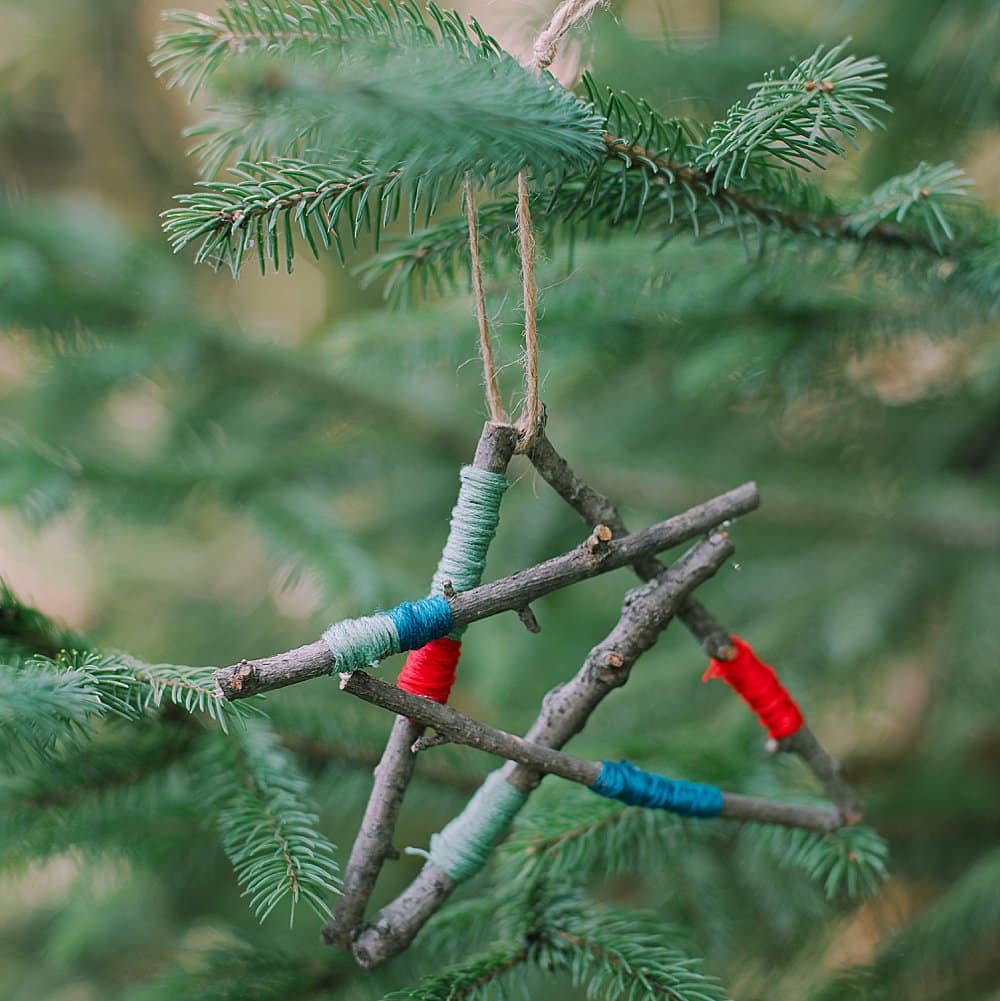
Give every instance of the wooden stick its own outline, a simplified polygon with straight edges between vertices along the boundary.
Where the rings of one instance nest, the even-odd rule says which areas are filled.
[[[582,480],[555,449],[542,428],[527,456],[539,473],[568,504],[577,511],[589,525],[606,524],[619,534],[627,531],[624,521],[613,503]],[[840,774],[840,764],[824,747],[808,726],[804,725],[798,732],[777,744],[777,749],[796,753],[816,776],[828,798],[837,806],[846,823],[858,823],[861,818],[860,798]],[[678,609],[677,615],[709,656],[722,660],[731,660],[736,652],[731,643],[731,634],[695,597],[689,597]],[[665,565],[653,555],[634,562],[633,569],[640,578],[646,580],[663,571]]]
[[[543,699],[541,711],[524,738],[535,744],[559,749],[584,727],[595,709],[610,692],[626,683],[633,665],[644,651],[650,648],[669,623],[675,608],[693,588],[713,575],[732,553],[732,541],[721,533],[694,546],[652,584],[627,593],[619,621],[605,639],[592,649],[573,679],[552,689]],[[443,905],[457,884],[429,862],[401,895],[380,911],[371,925],[355,938],[353,949],[359,964],[374,967],[407,947],[431,915]],[[541,772],[521,763],[507,772],[506,781],[528,794],[541,780]]]
[[[578,582],[633,563],[642,558],[672,547],[700,535],[725,521],[754,510],[760,502],[755,483],[747,483],[728,492],[641,531],[611,542],[604,548],[593,552],[584,544],[558,557],[494,582],[448,597],[456,627],[507,611],[519,609],[540,597]],[[321,641],[260,660],[246,660],[215,672],[215,679],[222,695],[232,701],[333,673],[336,669],[335,659],[326,644]]]
[[[374,772],[374,781],[359,831],[353,846],[342,881],[342,895],[338,898],[331,917],[322,930],[324,941],[331,945],[347,946],[353,932],[360,923],[381,869],[392,848],[392,841],[401,805],[417,759],[413,747],[423,734],[423,726],[405,716],[397,716],[382,756]],[[474,467],[494,473],[505,473],[518,441],[518,430],[510,425],[487,421],[484,427],[472,463]]]

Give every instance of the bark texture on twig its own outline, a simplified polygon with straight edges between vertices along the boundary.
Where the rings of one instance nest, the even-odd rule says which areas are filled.
[[[528,457],[537,470],[559,495],[591,525],[606,524],[617,532],[627,531],[624,522],[614,504],[576,475],[563,457],[555,450],[543,429],[537,437]],[[820,783],[826,795],[838,807],[845,823],[857,823],[861,818],[861,805],[858,795],[841,776],[839,763],[824,747],[808,726],[804,725],[797,733],[777,744],[781,750],[794,752],[805,762]],[[709,656],[722,660],[730,660],[736,655],[730,639],[731,633],[695,598],[689,597],[678,610],[677,615]],[[644,580],[663,570],[663,562],[650,555],[633,564],[633,570]]]
[[[494,582],[449,597],[455,628],[502,612],[519,609],[540,597],[583,580],[633,563],[642,558],[680,544],[714,528],[722,522],[754,510],[760,502],[755,483],[748,483],[643,530],[610,542],[606,548],[594,553],[584,544],[558,557]],[[336,670],[335,660],[326,644],[322,640],[275,656],[252,661],[246,660],[215,672],[215,680],[224,698],[238,699],[330,674]]]
[[[601,763],[579,758],[478,722],[448,706],[421,699],[358,670],[343,682],[344,690],[364,700],[399,713],[404,713],[446,735],[451,741],[473,747],[515,762],[532,774],[552,774],[589,787],[593,785],[601,771]],[[457,884],[429,862],[408,890],[380,913],[354,940],[352,952],[361,966],[373,968],[405,949],[426,921],[450,894]],[[733,820],[768,823],[824,832],[834,831],[841,826],[840,814],[836,810],[770,800],[724,792],[720,817]]]
[[[538,434],[528,456],[534,467],[557,493],[591,526],[606,524],[616,536],[628,535],[628,530],[616,506],[604,495],[595,490],[575,473],[564,458],[554,449],[544,429]],[[678,616],[709,656],[730,661],[735,654],[728,631],[692,596],[677,611]],[[664,564],[652,554],[634,562],[631,567],[642,580],[650,580],[666,569]]]
[[[692,589],[712,576],[733,551],[731,540],[721,532],[689,549],[674,565],[649,584],[626,594],[620,619],[605,639],[591,650],[580,669],[570,681],[551,690],[543,700],[540,714],[527,732],[525,741],[558,749],[585,726],[591,714],[610,691],[625,684],[638,657],[653,645],[670,620],[674,609]],[[361,932],[354,943],[355,956],[363,966],[375,966],[406,948],[432,914],[445,902],[457,884],[429,862],[404,892],[380,912],[370,927]],[[506,780],[525,793],[538,785],[543,771],[521,763],[507,772]]]
[[[414,746],[423,733],[423,727],[404,716],[396,717],[381,760],[375,770],[372,790],[342,879],[342,892],[335,905],[332,916],[322,929],[323,940],[332,945],[347,945],[354,929],[360,924],[380,871],[391,849],[397,820],[405,793],[413,773],[417,755]],[[492,473],[505,474],[518,440],[518,430],[508,424],[486,422],[473,459],[473,466]]]
[[[797,732],[777,744],[781,750],[795,753],[805,762],[819,781],[827,797],[838,807],[845,823],[850,824],[858,823],[862,818],[862,809],[860,800],[856,792],[842,776],[840,762],[825,749],[808,725],[804,724]]]
[[[450,706],[420,698],[361,671],[357,671],[343,682],[343,690],[367,702],[400,714],[406,714],[424,726],[433,726],[437,731],[447,735],[450,741],[472,747],[526,766],[534,772],[552,774],[589,787],[596,781],[601,769],[601,762],[579,758],[482,723],[467,716]],[[828,832],[842,826],[838,812],[832,809],[775,801],[724,792],[724,805],[720,816],[730,819],[767,822]]]

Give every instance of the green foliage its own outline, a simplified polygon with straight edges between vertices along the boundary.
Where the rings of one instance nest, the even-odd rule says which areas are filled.
[[[18,4],[0,104],[3,167],[19,191],[0,205],[0,500],[10,509],[11,579],[26,578],[44,605],[84,591],[85,639],[3,592],[0,605],[0,995],[21,1001],[75,994],[138,1001],[352,997],[722,997],[693,955],[741,997],[987,997],[997,971],[994,676],[1000,366],[989,315],[1000,300],[1000,229],[971,199],[968,178],[988,154],[997,73],[983,4],[927,1],[856,9],[727,8],[716,35],[667,50],[595,15],[594,73],[572,94],[522,71],[476,23],[431,7],[266,0],[226,1],[218,14],[176,15],[156,58],[160,72],[211,105],[191,132],[206,184],[167,216],[171,240],[214,264],[287,266],[304,247],[317,255],[289,287],[199,275],[146,230],[184,171],[173,133],[178,113],[150,83],[132,1]],[[705,587],[705,602],[776,664],[817,730],[842,749],[871,823],[892,843],[893,893],[867,897],[885,873],[885,843],[866,826],[825,836],[760,827],[693,824],[612,803],[547,779],[484,875],[458,891],[406,955],[375,976],[320,945],[310,929],[253,917],[297,900],[323,916],[337,882],[332,845],[353,838],[390,719],[319,681],[265,702],[270,720],[218,719],[210,669],[150,664],[162,658],[216,664],[302,644],[335,619],[423,593],[454,498],[456,466],[470,457],[481,412],[471,303],[454,289],[467,270],[467,227],[453,195],[468,168],[477,176],[489,301],[503,367],[520,355],[511,176],[527,162],[540,252],[544,386],[553,441],[640,525],[750,477],[760,481],[766,503],[739,529],[739,557]],[[815,795],[815,783],[795,764],[763,753],[758,727],[732,695],[697,684],[703,657],[675,626],[575,740],[592,757],[625,755],[767,796]],[[615,575],[540,603],[538,637],[499,617],[469,632],[456,704],[473,715],[523,733],[547,689],[565,679],[613,619],[625,582]],[[511,489],[488,573],[499,576],[579,543],[581,525],[541,484],[523,476]],[[459,747],[421,754],[394,843],[423,845],[466,801],[491,763]],[[367,248],[367,232],[381,249],[362,269],[400,295],[420,286],[443,295],[402,314],[378,309],[325,254]],[[832,39],[855,33],[857,57],[841,46],[769,76],[763,68],[818,43],[803,24]],[[842,975],[830,969],[875,920],[881,937],[872,963]],[[392,897],[417,870],[408,855],[386,867],[376,897]],[[896,113],[883,133],[882,69],[885,56]],[[849,172],[803,174],[850,150]],[[37,525],[56,559],[23,539]],[[112,645],[141,650],[143,661],[97,651]]]
[[[244,58],[249,50],[286,54],[304,45],[310,56],[305,65],[281,63],[283,78],[277,90],[259,94],[256,108],[244,96],[233,115],[195,130],[202,140],[197,148],[211,170],[234,154],[260,156],[273,148],[275,159],[237,165],[235,182],[203,182],[201,191],[180,198],[183,207],[165,212],[165,227],[175,251],[200,238],[196,260],[229,265],[237,274],[247,248],[256,245],[260,262],[291,267],[295,231],[317,255],[318,243],[341,246],[341,227],[355,240],[362,225],[376,234],[405,208],[411,224],[423,202],[428,214],[455,190],[467,172],[490,186],[506,184],[525,166],[540,178],[578,168],[600,154],[599,119],[568,93],[522,68],[477,27],[431,6],[425,16],[414,4],[336,8],[329,4],[291,14],[270,3],[231,3],[221,20],[181,15],[186,31],[165,35],[153,60],[172,81],[198,86],[228,57]],[[308,152],[308,159],[288,158],[292,152]]]
[[[427,978],[410,990],[387,995],[393,999],[413,998],[417,1001],[450,1001],[505,996],[501,982],[521,973],[525,964],[535,964],[549,974],[568,979],[575,989],[584,990],[587,998],[618,999],[661,996],[679,1001],[724,1001],[727,995],[712,978],[701,971],[700,966],[671,941],[679,936],[653,915],[613,908],[593,908],[578,894],[548,887],[504,909],[500,922],[509,938],[501,944]]]
[[[645,102],[610,88],[603,90],[586,74],[583,80],[588,100],[607,124],[606,157],[586,171],[561,178],[557,184],[534,193],[532,207],[536,225],[552,243],[607,235],[619,229],[645,229],[667,240],[686,229],[698,236],[735,234],[753,256],[773,253],[787,243],[798,244],[803,252],[816,253],[816,241],[827,242],[832,267],[843,244],[862,243],[897,253],[870,252],[862,262],[852,256],[849,267],[884,274],[910,268],[922,283],[938,280],[925,250],[952,256],[956,266],[947,274],[952,283],[975,283],[977,305],[988,306],[997,300],[1000,284],[982,272],[984,245],[995,249],[993,239],[970,210],[969,179],[953,165],[920,166],[906,176],[889,181],[860,202],[836,201],[789,169],[778,167],[748,150],[734,187],[723,172],[737,167],[714,159],[720,137],[743,134],[728,118],[707,131],[694,122],[663,117]],[[411,287],[440,288],[464,259],[468,236],[464,219],[446,220],[395,242],[361,270],[369,280],[385,278],[388,295],[403,298]],[[480,237],[494,258],[513,260],[517,247],[508,237],[514,202],[508,199],[480,206]],[[810,148],[822,153],[833,140],[816,138]],[[844,111],[844,122],[856,121]]]
[[[728,841],[725,831],[702,824],[692,824],[662,813],[600,801],[587,794],[558,788],[558,794],[543,795],[517,820],[513,833],[503,847],[504,864],[501,871],[517,882],[539,877],[549,881],[578,880],[588,876],[608,876],[646,871],[658,865],[658,860],[691,850],[698,842],[721,845]],[[739,837],[753,852],[766,854],[780,865],[801,870],[822,887],[828,900],[842,895],[851,900],[874,894],[888,876],[886,843],[874,830],[861,824],[826,834],[750,823],[740,828]]]
[[[444,12],[433,2],[424,11],[413,2],[375,4],[352,0],[342,4],[326,1],[288,4],[267,0],[226,0],[215,16],[183,11],[171,11],[166,17],[181,30],[163,32],[150,61],[171,85],[187,86],[193,94],[226,61],[256,55],[301,55],[315,58],[357,42],[380,43],[402,48],[420,45],[446,47],[461,55],[503,55],[501,48],[474,20],[467,26],[455,11]]]
[[[926,233],[937,253],[943,253],[947,243],[953,240],[961,223],[955,214],[968,206],[968,191],[973,182],[951,162],[934,166],[922,163],[905,175],[888,180],[868,196],[852,213],[852,225],[862,237],[868,235],[877,224],[891,220],[897,223],[906,222]]]
[[[840,45],[825,51],[821,45],[811,56],[786,70],[769,73],[761,82],[749,86],[756,92],[750,101],[733,105],[725,119],[712,126],[699,160],[713,175],[713,187],[728,187],[735,178],[745,178],[751,167],[770,157],[792,165],[823,166],[820,156],[826,154],[844,155],[841,138],[852,139],[860,128],[870,131],[883,126],[880,116],[892,110],[878,95],[885,90],[886,65],[872,56],[860,59],[844,53],[851,40],[846,38]]]
[[[319,817],[307,806],[308,782],[298,771],[293,757],[279,744],[276,735],[260,723],[250,723],[244,730],[234,731],[231,741],[217,739],[207,746],[207,760],[204,766],[205,795],[213,802],[222,843],[253,912],[262,921],[286,898],[290,899],[292,921],[296,904],[302,900],[322,919],[329,915],[331,895],[337,891],[337,865],[334,858],[335,848],[318,829]]]
[[[570,790],[560,786],[557,796],[550,790],[523,813],[502,850],[505,862],[513,868],[518,880],[529,879],[539,870],[547,880],[576,879],[589,872],[607,875],[639,871],[651,862],[654,855],[677,850],[695,835],[681,818],[660,812],[630,807],[596,798],[584,790]]]
[[[831,899],[843,892],[849,900],[874,895],[883,881],[890,875],[887,866],[888,847],[884,839],[868,826],[858,825],[843,828],[828,834],[777,827],[754,826],[745,833],[755,841],[759,841],[781,864],[801,869],[812,879],[822,884],[826,896]]]
[[[168,1001],[180,997],[194,1001],[286,1001],[290,998],[305,997],[319,1001],[336,998],[346,977],[345,963],[303,952],[248,945],[234,941],[199,954],[183,968],[169,971],[159,978],[125,994],[120,1001]]]
[[[83,639],[62,627],[40,611],[21,602],[5,582],[0,578],[0,656],[14,657],[38,655],[54,657],[66,649],[84,649]]]

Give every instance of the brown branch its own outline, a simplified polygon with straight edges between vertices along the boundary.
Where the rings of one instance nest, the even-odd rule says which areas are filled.
[[[626,531],[625,523],[613,503],[578,477],[550,443],[543,428],[528,456],[534,466],[555,491],[591,525],[606,524],[621,532]],[[805,724],[799,731],[778,745],[781,750],[794,752],[803,760],[817,778],[828,798],[838,807],[846,823],[857,823],[861,818],[860,800],[849,784],[841,777],[839,762],[827,751],[809,728]],[[676,614],[709,656],[729,661],[735,653],[730,640],[731,633],[697,600],[690,596]],[[633,564],[633,569],[641,579],[648,580],[665,568],[656,557],[648,557]]]
[[[852,824],[860,822],[862,816],[860,799],[854,789],[841,775],[841,763],[827,751],[806,723],[798,731],[778,743],[778,750],[795,753],[804,761],[819,781],[827,797],[838,807],[845,823]]]
[[[359,670],[343,680],[341,689],[365,701],[396,713],[406,715],[425,726],[431,726],[448,736],[450,740],[526,766],[531,772],[555,775],[588,787],[596,783],[603,763],[576,757],[542,744],[538,744],[472,719],[452,707],[413,695]],[[834,810],[729,793],[723,793],[724,803],[720,816],[727,819],[772,823],[787,826],[827,832],[843,827],[839,814]]]
[[[589,526],[607,525],[616,537],[629,533],[624,520],[611,500],[592,488],[578,476],[552,445],[543,428],[527,456],[534,467],[557,493],[578,513]],[[692,596],[678,610],[677,614],[709,656],[729,660],[735,655],[729,632]],[[649,580],[664,572],[667,566],[651,554],[633,563],[632,568],[641,580]]]
[[[792,232],[860,242],[871,242],[924,250],[940,255],[929,236],[925,233],[889,222],[880,222],[863,234],[857,230],[852,214],[844,213],[821,216],[789,211],[736,188],[718,185],[713,171],[675,162],[666,157],[657,155],[637,144],[624,142],[606,133],[603,140],[608,157],[625,163],[627,169],[644,171],[654,184],[664,185],[678,181],[700,191],[713,200],[727,203],[766,223],[774,223]]]
[[[280,732],[279,736],[283,745],[306,763],[308,767],[315,769],[339,763],[367,770],[375,769],[382,755],[382,748],[360,747],[348,741],[340,742],[293,733]],[[460,769],[429,760],[422,766],[420,777],[437,785],[448,787],[462,794],[472,794],[478,787],[482,780],[474,774],[464,772]]]
[[[724,521],[754,510],[760,504],[756,484],[747,483],[674,517],[612,542],[601,552],[591,552],[585,544],[558,557],[494,582],[448,597],[455,628],[507,611],[520,609],[537,598],[584,580],[633,563],[637,560],[680,544],[706,532]],[[218,688],[227,699],[238,699],[330,674],[336,670],[336,660],[325,642],[320,641],[270,657],[252,661],[247,660],[214,672]]]
[[[580,731],[606,694],[627,682],[632,665],[668,625],[674,607],[696,586],[712,575],[732,552],[732,541],[720,534],[693,547],[652,585],[627,594],[621,616],[611,633],[591,651],[576,675],[566,684],[555,687],[543,700],[541,712],[524,738],[536,745],[559,748]],[[457,884],[429,862],[400,896],[382,910],[370,927],[360,933],[354,943],[355,958],[364,966],[375,966],[407,947],[426,921],[445,902]],[[519,765],[508,772],[507,780],[524,792],[530,792],[540,781],[540,770]]]
[[[331,918],[321,930],[327,944],[346,946],[354,929],[359,925],[384,862],[390,851],[400,808],[416,762],[417,754],[413,748],[424,728],[405,716],[397,716],[382,756],[374,772],[374,782],[342,881],[342,894],[338,899]],[[495,473],[505,473],[518,441],[518,431],[512,425],[488,422],[484,426],[473,460],[473,467]]]

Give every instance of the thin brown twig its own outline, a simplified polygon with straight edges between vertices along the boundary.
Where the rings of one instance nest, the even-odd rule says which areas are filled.
[[[359,670],[342,680],[342,690],[374,705],[407,716],[448,736],[450,740],[517,763],[538,774],[551,774],[588,787],[595,785],[603,763],[576,757],[546,745],[529,741],[471,718],[450,706],[416,696]],[[720,817],[726,819],[770,823],[786,826],[828,832],[843,826],[839,812],[833,809],[724,792]]]
[[[447,597],[452,613],[452,629],[504,612],[520,609],[536,599],[581,581],[631,564],[645,556],[671,548],[710,531],[723,522],[754,510],[760,504],[756,484],[747,483],[643,530],[610,542],[599,551],[592,551],[585,543],[568,552],[505,578]],[[218,670],[214,674],[218,691],[229,700],[243,699],[260,693],[328,675],[336,670],[336,658],[323,640],[269,657],[243,661]]]
[[[405,792],[413,775],[417,757],[414,747],[424,728],[407,716],[396,716],[382,756],[374,769],[374,780],[362,820],[342,880],[341,892],[330,919],[321,930],[327,944],[346,946],[361,921],[383,865],[392,849],[392,841]],[[472,463],[474,467],[495,473],[505,473],[517,442],[517,430],[506,423],[487,422],[483,428]]]
[[[625,523],[614,504],[575,474],[566,461],[553,447],[543,427],[528,455],[535,468],[557,493],[591,525],[603,522],[619,532],[627,531]],[[838,807],[845,822],[856,823],[861,819],[860,799],[853,789],[841,776],[840,764],[826,749],[806,724],[799,731],[777,744],[780,750],[796,753],[816,777],[828,798]],[[731,633],[695,598],[689,597],[678,611],[678,616],[709,656],[730,661],[736,652],[731,643]],[[662,572],[664,565],[653,555],[633,564],[633,569],[641,579],[647,580]]]
[[[537,745],[560,748],[585,726],[594,710],[612,690],[626,683],[635,662],[669,624],[673,608],[700,583],[712,575],[732,551],[732,541],[720,534],[693,547],[651,586],[626,595],[619,621],[603,641],[593,648],[574,677],[550,691],[543,700],[540,712],[525,738]],[[369,928],[362,930],[353,943],[354,955],[363,966],[375,966],[406,948],[432,914],[442,906],[457,884],[429,862],[402,894],[381,910]],[[540,771],[520,764],[508,770],[506,780],[527,794],[540,782]]]

